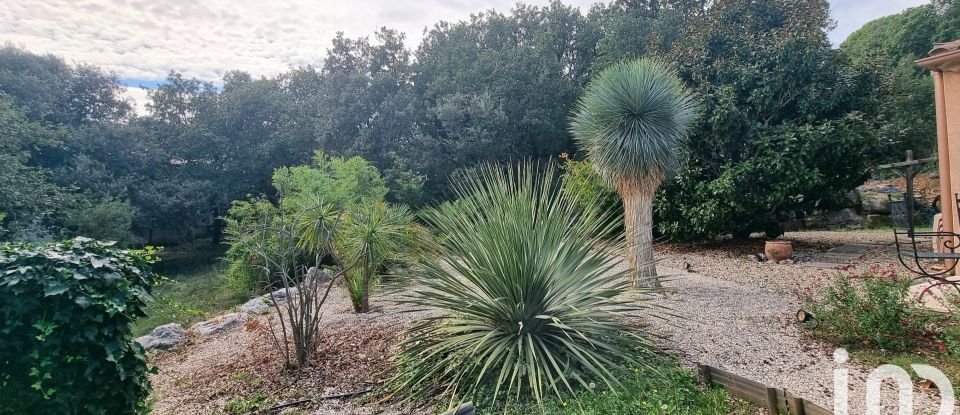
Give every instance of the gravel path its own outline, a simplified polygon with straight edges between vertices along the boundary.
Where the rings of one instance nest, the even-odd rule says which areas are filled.
[[[792,320],[800,305],[791,290],[821,286],[834,272],[795,266],[751,262],[744,257],[754,245],[749,243],[742,249],[698,247],[695,252],[672,247],[657,254],[661,260],[660,275],[676,275],[664,284],[667,292],[655,301],[682,317],[676,324],[668,324],[656,319],[645,319],[654,332],[664,337],[663,346],[680,351],[687,364],[701,363],[724,369],[773,387],[782,388],[832,411],[833,373],[837,367],[832,358],[833,349],[824,344],[804,340]],[[869,232],[839,232],[819,233],[787,234],[799,247],[797,254],[815,256],[831,247],[848,243],[884,243],[885,235]],[[872,369],[852,364],[850,368],[850,414],[862,414],[865,410],[865,379]],[[858,265],[891,265],[894,261],[889,248],[879,248],[870,252]],[[939,401],[917,391],[916,413],[933,413]],[[676,266],[691,263],[695,273],[680,272],[669,265]],[[884,392],[892,403],[892,387]],[[896,413],[891,406],[883,413]]]
[[[661,275],[675,274],[656,301],[683,318],[670,324],[657,319],[643,318],[653,332],[661,336],[663,347],[678,351],[686,364],[705,363],[778,388],[782,388],[832,410],[833,370],[832,347],[803,339],[792,320],[798,308],[796,290],[819,288],[837,271],[753,262],[745,256],[762,251],[763,241],[755,240],[742,243],[660,245],[656,251]],[[222,408],[232,396],[250,396],[253,390],[280,390],[290,387],[267,340],[249,327],[204,340],[193,336],[185,349],[155,355],[153,360],[162,370],[150,378],[154,383],[155,413],[208,413]],[[319,395],[363,388],[374,370],[389,366],[385,363],[396,350],[397,333],[425,315],[402,313],[394,294],[374,296],[374,311],[364,315],[352,314],[346,294],[337,289],[327,306],[324,353],[329,354],[317,372],[306,376],[313,381],[299,386]],[[827,249],[847,243],[892,243],[890,234],[875,232],[802,232],[784,236],[794,241],[796,254],[816,260]],[[312,414],[406,414],[409,410],[383,408],[369,409],[359,402],[331,400],[314,407]],[[871,368],[850,365],[851,414],[864,414],[864,381]],[[858,266],[898,266],[890,248],[879,247],[868,252]],[[356,360],[359,352],[362,361],[347,368],[339,362]],[[933,409],[930,396],[923,396],[923,405]],[[689,263],[695,273],[680,272]],[[896,413],[890,408],[883,413]]]

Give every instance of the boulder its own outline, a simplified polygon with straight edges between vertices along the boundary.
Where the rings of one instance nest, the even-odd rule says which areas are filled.
[[[847,207],[858,208],[862,205],[862,201],[859,192],[855,190],[846,193]]]
[[[826,214],[825,219],[828,225],[834,227],[840,226],[851,227],[860,227],[863,223],[863,218],[858,215],[853,209],[848,208]]]
[[[240,312],[247,314],[262,314],[266,313],[270,310],[271,306],[266,297],[265,296],[261,296],[252,299],[240,306]]]
[[[290,287],[289,289],[285,288],[281,288],[274,291],[264,296],[266,299],[271,299],[279,304],[285,303],[291,297],[298,294],[298,288],[294,287]]]
[[[239,326],[245,321],[244,315],[241,313],[233,313],[214,318],[203,322],[198,323],[192,326],[191,330],[196,332],[204,336],[209,336],[227,331]]]
[[[859,193],[862,201],[862,209],[865,214],[890,214],[890,206],[889,193],[884,193],[869,191],[863,191]]]
[[[173,349],[184,343],[186,339],[186,332],[180,324],[172,323],[165,325],[159,326],[154,329],[147,335],[136,338],[136,341],[147,350],[168,350]]]
[[[817,214],[815,215],[811,215],[804,218],[804,227],[811,229],[823,229],[828,227],[829,225],[825,214]]]
[[[323,284],[330,281],[331,277],[329,272],[325,270],[316,268],[317,267],[311,267],[308,271],[306,275],[305,280],[307,284]]]

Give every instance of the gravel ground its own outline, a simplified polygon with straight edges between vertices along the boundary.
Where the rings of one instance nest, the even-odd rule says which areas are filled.
[[[154,414],[202,414],[219,413],[230,400],[239,397],[249,399],[259,394],[265,394],[282,400],[338,394],[364,390],[389,376],[390,361],[395,354],[404,329],[425,316],[424,312],[403,312],[405,307],[396,303],[397,294],[380,294],[372,298],[372,312],[364,314],[354,314],[348,296],[343,287],[335,287],[325,305],[324,326],[319,352],[307,373],[296,376],[282,370],[282,358],[275,350],[263,316],[250,318],[244,327],[204,338],[192,333],[185,346],[173,351],[151,354],[151,363],[159,367],[159,373],[152,376]],[[364,406],[361,399],[346,400],[326,400],[311,408],[317,414],[355,415],[396,415],[417,413],[408,409]]]
[[[832,410],[833,371],[836,367],[832,358],[833,350],[826,345],[804,340],[792,320],[799,306],[795,292],[820,287],[838,271],[749,261],[746,255],[763,251],[763,240],[702,244],[666,244],[656,247],[661,275],[674,274],[656,301],[682,317],[669,324],[657,319],[641,318],[661,338],[664,347],[678,351],[686,364],[705,363],[790,392]],[[353,314],[346,293],[336,288],[328,304],[322,356],[308,375],[296,380],[280,369],[280,360],[259,324],[249,323],[245,328],[205,339],[191,337],[186,348],[153,355],[153,363],[160,367],[160,373],[152,376],[156,414],[198,414],[219,411],[231,398],[266,391],[293,396],[316,396],[360,390],[386,377],[389,359],[396,353],[400,332],[425,314],[402,313],[395,294],[374,296],[374,311],[364,315]],[[884,232],[806,232],[786,234],[784,238],[794,241],[796,255],[816,260],[829,248],[849,243],[891,243],[892,236]],[[310,409],[317,415],[411,414],[419,411],[365,405],[355,400],[330,400]],[[851,414],[863,414],[864,380],[871,369],[850,364]],[[877,246],[857,266],[899,266],[890,247]],[[676,271],[689,263],[694,273]],[[924,405],[930,409],[930,396],[923,397]]]
[[[656,319],[644,319],[654,332],[664,337],[663,346],[679,351],[688,364],[702,363],[723,369],[771,386],[784,389],[830,410],[833,406],[833,371],[839,366],[832,360],[833,349],[821,343],[805,340],[792,322],[799,305],[793,292],[799,289],[819,287],[838,271],[752,262],[745,255],[762,250],[762,241],[751,241],[738,246],[715,247],[700,245],[660,247],[658,254],[660,275],[675,275],[665,284],[666,292],[655,301],[682,318],[670,325]],[[893,241],[885,233],[852,232],[809,232],[788,234],[783,238],[795,241],[797,254],[816,258],[831,247],[851,243],[884,243]],[[847,364],[850,371],[850,409],[852,414],[864,414],[865,380],[871,369],[855,364]],[[868,252],[864,259],[856,263],[857,267],[898,265],[891,247],[879,247]],[[918,391],[916,413],[934,413],[939,401]],[[890,386],[885,392],[886,402],[893,402],[893,390]],[[677,271],[687,263],[692,265],[694,273]],[[896,413],[891,407],[882,413]]]

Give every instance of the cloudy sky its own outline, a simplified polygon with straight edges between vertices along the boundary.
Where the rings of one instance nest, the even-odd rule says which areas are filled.
[[[11,0],[0,7],[0,42],[11,42],[35,52],[54,53],[72,61],[96,64],[116,72],[130,88],[130,95],[141,100],[145,93],[136,86],[152,87],[172,69],[206,80],[217,81],[225,70],[240,69],[256,75],[272,75],[291,67],[319,63],[335,32],[342,31],[351,37],[367,35],[383,25],[406,32],[411,43],[418,43],[425,28],[440,20],[459,20],[486,9],[508,10],[517,0],[287,0],[283,1],[235,0]],[[852,32],[870,20],[928,2],[924,0],[830,0],[837,26],[830,37],[836,45]],[[598,0],[563,0],[585,9]],[[526,0],[530,4],[547,4],[550,0]]]

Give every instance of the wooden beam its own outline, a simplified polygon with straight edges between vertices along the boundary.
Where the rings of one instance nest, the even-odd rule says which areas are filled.
[[[901,167],[914,166],[938,161],[938,157],[934,157],[930,158],[923,159],[887,164],[878,166],[878,168],[885,169],[896,168]]]

